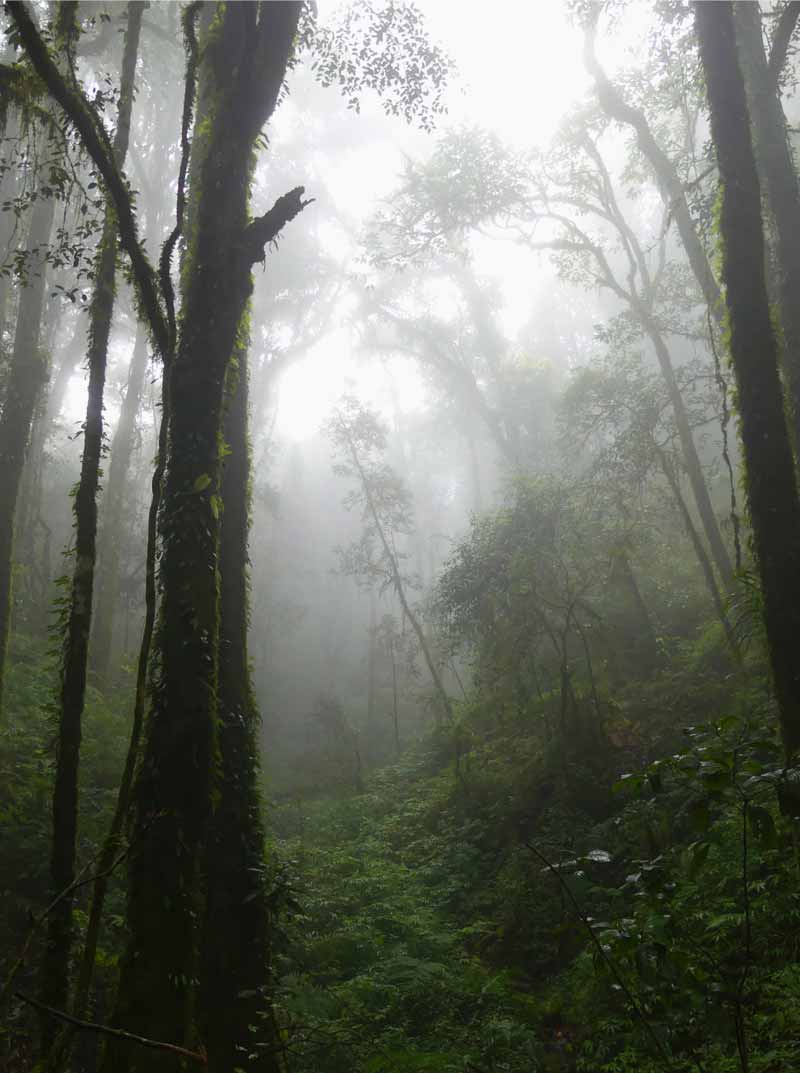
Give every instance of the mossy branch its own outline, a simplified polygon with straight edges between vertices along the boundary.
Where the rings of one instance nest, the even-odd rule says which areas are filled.
[[[239,245],[249,266],[264,259],[266,246],[275,241],[282,228],[299,214],[305,207],[313,202],[313,198],[304,200],[302,196],[305,192],[305,187],[298,186],[277,199],[272,208],[262,216],[253,220],[243,232]]]
[[[786,61],[789,45],[795,30],[800,13],[800,1],[792,0],[781,10],[769,53],[768,70],[773,86],[777,86]]]
[[[196,32],[196,24],[202,5],[201,0],[196,0],[185,9],[183,16],[183,25],[185,48],[187,56],[181,131],[181,151],[176,202],[176,224],[163,246],[159,262],[159,279],[166,306],[170,333],[174,343],[176,336],[175,300],[171,277],[172,253],[182,233],[186,204],[186,185],[191,145],[189,135],[192,123],[197,86],[197,74],[199,59],[199,50]]]
[[[124,175],[115,163],[113,148],[103,127],[83,93],[75,87],[70,86],[60,72],[22,0],[8,0],[5,7],[14,21],[29,60],[53,97],[77,131],[87,152],[100,172],[108,194],[113,202],[119,225],[120,243],[130,259],[137,292],[157,349],[163,357],[168,354],[171,344],[169,325],[163,309],[155,272],[149,261],[139,238],[132,197]]]

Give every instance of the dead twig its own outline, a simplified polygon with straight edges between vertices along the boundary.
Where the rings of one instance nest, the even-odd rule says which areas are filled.
[[[82,1030],[96,1032],[135,1043],[148,1048],[169,1052],[191,1060],[206,1067],[208,1064],[206,1055],[200,1052],[192,1051],[176,1045],[143,1037],[123,1030],[76,1018],[64,1012],[53,1008],[21,992],[14,992],[15,997],[39,1010]]]

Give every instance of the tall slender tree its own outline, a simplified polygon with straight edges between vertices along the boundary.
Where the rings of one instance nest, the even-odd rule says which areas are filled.
[[[788,139],[786,118],[779,97],[777,79],[771,70],[762,45],[760,4],[735,4],[734,11],[738,48],[745,85],[755,151],[756,166],[761,188],[766,195],[773,222],[774,246],[777,265],[777,292],[781,330],[782,364],[788,389],[787,394],[790,428],[796,454],[800,443],[800,305],[796,297],[800,292],[800,187]]]
[[[73,895],[63,893],[74,883],[77,840],[78,782],[81,733],[85,695],[96,551],[97,494],[99,485],[103,437],[103,400],[109,338],[113,316],[117,251],[116,216],[109,202],[95,266],[94,291],[90,308],[88,368],[89,382],[81,470],[75,497],[75,534],[74,565],[60,669],[59,720],[53,805],[52,848],[50,870],[51,896],[57,903],[49,915],[45,953],[42,965],[42,996],[45,1003],[56,1008],[67,1007],[72,930]],[[127,152],[134,92],[134,79],[144,3],[139,0],[130,0],[121,71],[119,105],[113,151],[116,165],[122,167]],[[52,1019],[44,1020],[43,1046],[47,1051],[54,1040],[56,1027]]]
[[[778,368],[778,352],[766,288],[760,190],[752,145],[743,78],[737,57],[733,5],[729,2],[699,3],[694,8],[711,118],[711,129],[719,168],[721,189],[720,229],[723,252],[723,275],[730,326],[730,352],[738,389],[741,435],[746,466],[745,477],[755,554],[762,583],[764,616],[775,690],[787,757],[794,760],[800,748],[800,667],[796,647],[800,629],[800,505]]]
[[[347,504],[362,506],[366,526],[363,540],[345,552],[345,566],[349,572],[389,586],[396,595],[404,616],[415,636],[435,689],[437,722],[453,720],[453,708],[431,646],[418,615],[408,598],[408,580],[401,569],[401,558],[395,546],[395,535],[410,528],[410,501],[406,488],[391,468],[378,459],[386,444],[385,430],[373,413],[361,407],[355,399],[345,398],[328,425],[330,435],[342,458],[338,471],[355,479],[357,489]]]
[[[27,264],[28,278],[19,298],[13,347],[0,428],[0,706],[2,706],[4,677],[11,613],[13,565],[13,543],[16,508],[34,413],[48,377],[48,359],[40,338],[47,280],[46,252],[52,229],[55,210],[55,197],[43,196],[36,199],[31,216],[27,241]]]

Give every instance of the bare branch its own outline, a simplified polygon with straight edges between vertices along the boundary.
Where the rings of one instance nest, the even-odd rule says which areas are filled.
[[[191,1060],[205,1067],[208,1065],[206,1054],[189,1050],[179,1046],[161,1041],[154,1040],[122,1030],[76,1018],[64,1012],[49,1006],[21,992],[15,992],[15,997],[39,1010],[82,1030],[96,1032],[135,1043],[148,1048],[168,1052]]]

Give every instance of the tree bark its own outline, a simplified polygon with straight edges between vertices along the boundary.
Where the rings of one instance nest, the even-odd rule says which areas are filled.
[[[220,547],[220,613],[218,749],[219,753],[219,796],[212,818],[207,861],[207,899],[204,928],[203,1014],[210,1068],[222,1071],[240,1069],[249,1073],[277,1073],[280,1067],[277,1054],[268,1047],[276,1041],[270,1010],[270,916],[265,868],[265,836],[259,787],[258,731],[260,720],[251,682],[248,648],[249,595],[248,550],[251,463],[248,436],[248,394],[247,339],[243,332],[229,374],[228,408],[225,420],[225,438],[229,452],[224,465],[221,488],[223,508]],[[253,1037],[251,1025],[260,1027],[257,1037]]]
[[[38,198],[33,208],[27,244],[29,280],[20,293],[15,336],[6,395],[0,426],[0,712],[2,712],[4,676],[11,615],[14,523],[23,467],[28,446],[34,414],[48,375],[48,360],[40,345],[40,333],[46,286],[46,262],[41,252],[49,241],[55,210],[54,198]]]
[[[719,167],[721,187],[720,229],[723,245],[723,273],[731,332],[730,351],[737,383],[746,486],[753,532],[753,546],[762,584],[764,616],[775,692],[787,758],[792,761],[800,748],[800,662],[797,658],[797,639],[800,634],[800,504],[779,376],[777,346],[771,323],[764,268],[760,191],[753,153],[743,80],[738,64],[732,3],[722,1],[714,4],[695,3],[695,17],[711,115],[711,128]]]
[[[268,213],[248,223],[249,185],[255,140],[275,107],[290,55],[301,7],[300,3],[220,4],[208,34],[200,76],[215,104],[209,120],[195,130],[190,181],[191,224],[183,270],[182,324],[176,358],[170,370],[169,455],[161,518],[160,615],[155,644],[155,666],[144,750],[135,795],[134,836],[141,846],[130,866],[128,905],[129,939],[122,964],[115,1021],[130,1030],[175,1043],[194,1041],[199,1033],[197,1011],[198,938],[195,921],[203,915],[202,872],[211,814],[219,684],[220,594],[219,586],[221,441],[225,379],[252,286],[251,267],[284,224],[303,208],[300,189],[282,197]],[[176,1073],[180,1065],[169,1054],[143,1060],[129,1050],[112,1044],[106,1055],[106,1069],[119,1073]]]
[[[18,219],[12,211],[0,211],[0,264],[4,264],[11,251],[11,244],[15,230],[18,225]],[[6,162],[7,169],[4,173],[0,182],[0,204],[14,199],[18,185],[18,170]],[[0,340],[5,332],[8,316],[9,297],[11,289],[11,277],[3,272],[0,276]],[[10,139],[18,136],[18,126],[15,115],[11,115],[0,133],[3,138]],[[10,57],[4,57],[4,63]]]
[[[786,120],[778,93],[776,80],[771,76],[762,45],[760,5],[740,2],[734,6],[734,17],[755,147],[755,160],[761,188],[766,194],[773,221],[778,280],[777,292],[782,336],[782,363],[789,396],[789,425],[796,457],[800,446],[800,275],[800,188],[787,137]]]

